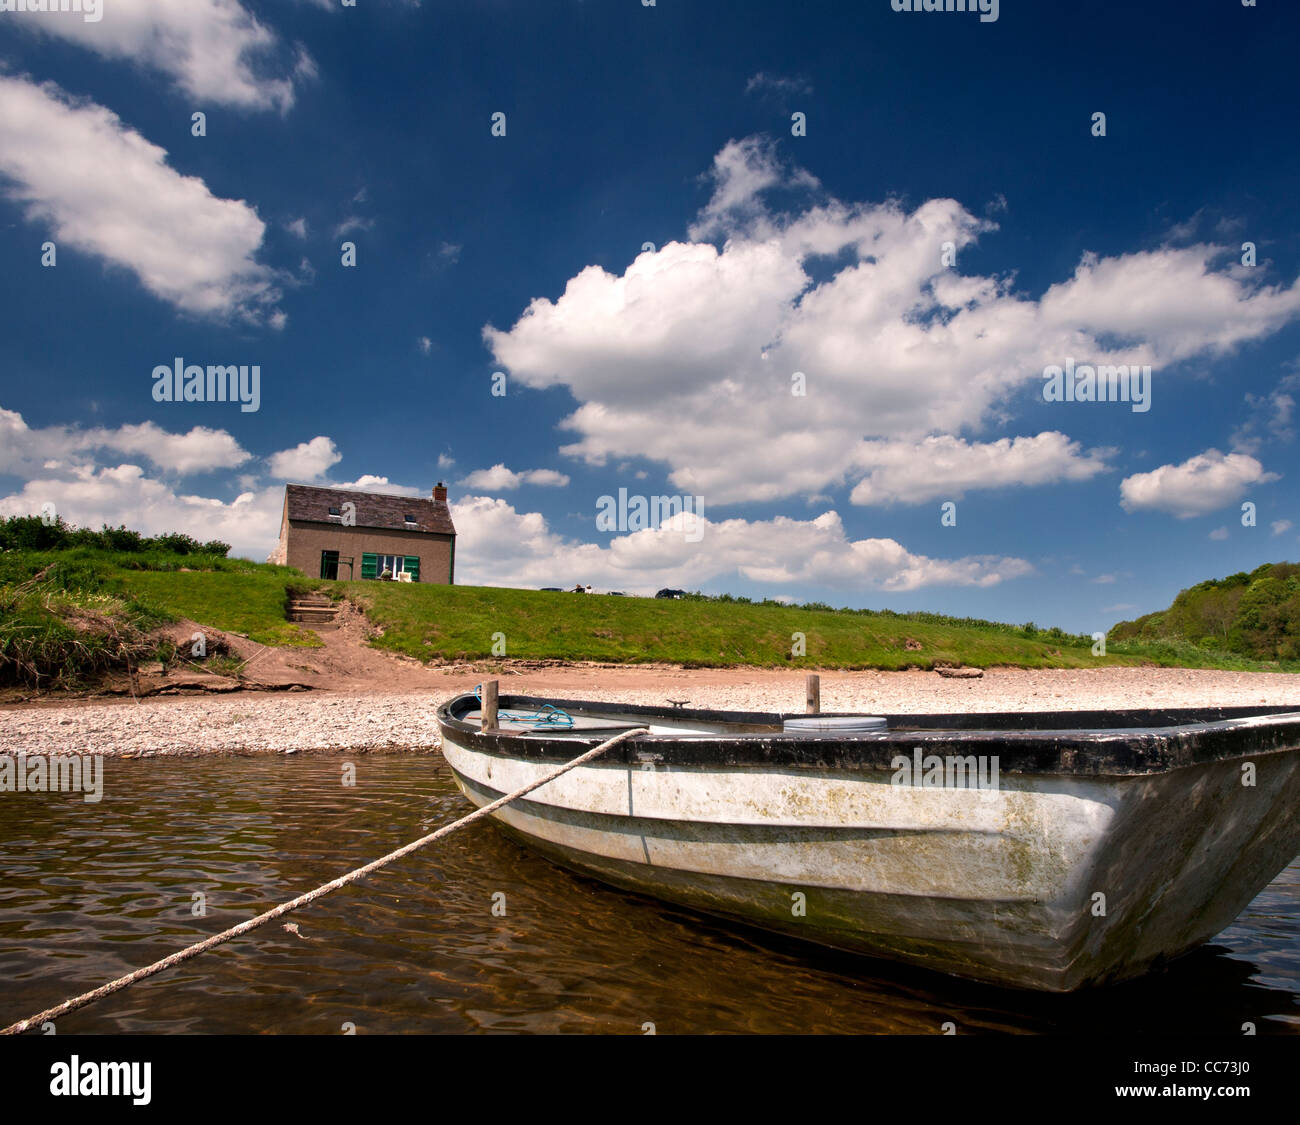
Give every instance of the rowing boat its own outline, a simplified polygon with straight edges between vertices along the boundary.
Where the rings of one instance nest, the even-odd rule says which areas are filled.
[[[1300,850],[1300,709],[1279,707],[944,715],[786,715],[503,696],[495,726],[484,729],[479,698],[465,693],[438,708],[441,749],[462,792],[480,808],[628,728],[648,729],[493,814],[500,827],[527,846],[573,870],[631,891],[827,945],[999,985],[1062,992],[1129,979],[1192,949],[1224,929]]]

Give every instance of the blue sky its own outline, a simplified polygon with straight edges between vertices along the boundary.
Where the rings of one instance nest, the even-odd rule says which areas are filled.
[[[0,10],[0,372],[0,515],[55,508],[70,521],[218,535],[254,559],[272,550],[286,480],[419,494],[446,479],[458,528],[460,582],[654,591],[659,586],[1035,621],[1089,632],[1165,604],[1183,585],[1296,555],[1294,400],[1300,390],[1300,241],[1293,58],[1300,13],[1274,0],[1043,5],[1004,0],[993,22],[967,12],[894,12],[889,0],[797,6],[756,3],[414,3],[403,0],[104,0],[100,14]],[[155,402],[152,371],[175,361],[260,368],[258,410],[227,402]],[[1124,402],[1045,402],[1043,370],[1068,364],[1151,366],[1150,410]],[[599,497],[699,496],[705,523],[598,530]]]

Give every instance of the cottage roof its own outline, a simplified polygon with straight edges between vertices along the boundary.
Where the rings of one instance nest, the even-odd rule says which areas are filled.
[[[349,502],[355,505],[355,526],[391,530],[416,530],[420,532],[452,535],[456,534],[447,501],[427,498],[388,495],[357,491],[290,484],[286,486],[288,517],[291,521],[306,521],[339,525],[341,518],[328,514],[331,507],[342,509],[343,504]],[[414,524],[405,520],[408,514],[415,517]]]

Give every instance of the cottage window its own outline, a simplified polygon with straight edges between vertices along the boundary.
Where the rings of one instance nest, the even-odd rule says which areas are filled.
[[[381,579],[387,571],[392,580],[419,582],[420,564],[420,557],[364,553],[362,557],[362,565],[361,578],[366,579]],[[409,575],[408,579],[400,578],[404,574]]]
[[[341,517],[341,511],[339,507],[332,506],[327,510],[330,517]]]
[[[416,524],[417,520],[415,515],[408,514],[404,516],[405,523],[410,524]]]

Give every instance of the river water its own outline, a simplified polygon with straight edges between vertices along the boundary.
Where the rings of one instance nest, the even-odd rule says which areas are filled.
[[[1214,942],[1139,982],[1075,996],[1037,995],[979,985],[763,934],[614,890],[554,867],[480,822],[294,914],[59,1020],[57,1033],[341,1033],[579,1032],[656,1033],[937,1033],[947,1021],[963,1032],[1237,1034],[1248,1021],[1261,1033],[1300,1033],[1300,862],[1294,863]],[[0,1025],[11,1023],[235,924],[469,812],[439,755],[412,755],[105,760],[104,798],[96,805],[75,794],[0,794]],[[341,784],[346,762],[356,767],[355,786]]]

